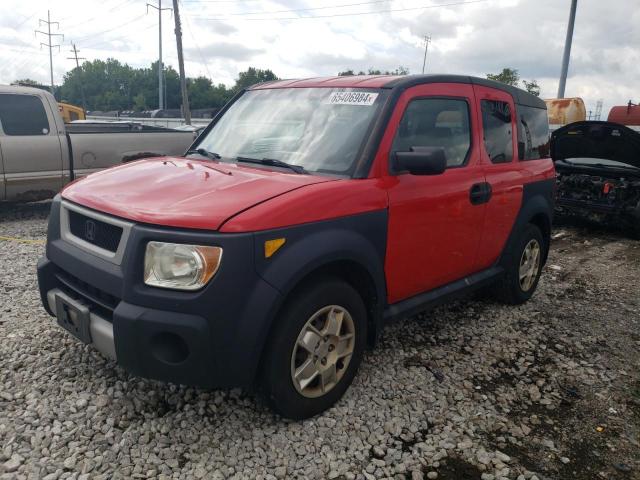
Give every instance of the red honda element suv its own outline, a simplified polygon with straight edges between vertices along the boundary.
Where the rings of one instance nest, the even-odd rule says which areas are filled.
[[[332,77],[264,83],[240,92],[225,107],[183,156],[145,159],[96,173],[71,184],[52,202],[46,254],[37,265],[43,306],[64,328],[135,375],[209,388],[258,387],[282,416],[299,419],[320,413],[339,399],[352,382],[367,346],[374,344],[386,319],[412,314],[475,289],[490,286],[505,303],[520,304],[532,296],[548,253],[555,175],[550,157],[546,103],[522,90],[480,78],[450,75]]]

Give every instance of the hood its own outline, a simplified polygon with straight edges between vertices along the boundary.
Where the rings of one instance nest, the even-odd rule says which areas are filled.
[[[551,155],[554,161],[576,158],[589,158],[609,160],[623,163],[640,168],[640,133],[620,124],[603,121],[582,121],[569,124],[554,131],[551,136]]]
[[[334,180],[326,177],[294,174],[233,164],[182,158],[168,157],[142,160],[96,173],[71,184],[61,192],[63,198],[95,210],[138,222],[186,228],[216,230],[229,218],[242,211],[279,195],[304,186]]]

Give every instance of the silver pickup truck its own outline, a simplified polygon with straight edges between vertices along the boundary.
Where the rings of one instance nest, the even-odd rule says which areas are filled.
[[[55,98],[45,90],[16,86],[0,86],[0,200],[19,201],[33,201],[51,197],[71,180],[102,169],[140,158],[153,156],[182,155],[194,141],[195,133],[191,131],[181,131],[126,122],[108,123],[77,123],[65,124],[60,116]]]

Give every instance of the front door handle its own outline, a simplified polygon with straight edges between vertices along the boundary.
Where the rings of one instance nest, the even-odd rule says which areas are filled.
[[[472,186],[470,190],[470,196],[469,194],[471,204],[477,205],[489,202],[492,194],[492,189],[490,184],[486,182],[477,183]]]

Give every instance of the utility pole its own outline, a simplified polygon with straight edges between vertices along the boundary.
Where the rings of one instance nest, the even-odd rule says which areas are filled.
[[[61,36],[64,42],[64,35],[56,33],[52,34],[51,31],[51,25],[56,24],[59,30],[59,22],[52,22],[50,19],[50,12],[48,9],[47,14],[47,20],[39,19],[39,26],[43,24],[47,24],[47,32],[36,30],[35,32],[36,36],[39,33],[48,36],[48,43],[41,42],[39,46],[46,46],[49,48],[50,66],[50,79],[51,85],[50,90],[52,94],[56,94],[55,93],[53,74],[52,49],[56,47],[60,50],[60,45],[53,45],[50,37],[57,36]]]
[[[162,8],[162,0],[158,0],[158,6],[152,5],[148,3],[146,4],[147,8],[147,13],[149,7],[156,9],[158,11],[159,19],[159,53],[158,72],[159,94],[159,109],[164,109],[164,96],[163,79],[164,75],[162,57],[162,10],[171,10],[171,8]]]
[[[424,56],[422,70],[423,75],[425,73],[426,61],[428,49],[428,47],[431,42],[431,36],[424,35],[424,38],[425,46]]]
[[[571,0],[571,5],[564,50],[562,62],[562,66],[557,98],[564,98],[566,81],[567,77],[573,33],[574,28],[577,4],[577,0]]]
[[[73,49],[69,51],[74,54],[74,57],[67,57],[67,59],[75,60],[77,71],[79,77],[82,102],[82,106],[86,114],[86,101],[83,84],[82,75],[82,71],[80,67],[79,60],[87,60],[83,57],[78,57],[78,51],[76,47],[75,43],[72,43]]]
[[[191,125],[191,115],[188,96],[184,66],[183,52],[182,47],[182,35],[179,11],[178,0],[173,0],[175,31],[177,47],[180,80],[183,114],[187,125]]]
[[[595,120],[600,120],[601,118],[603,103],[603,99],[599,99],[596,104],[596,108],[594,118],[595,116]]]

